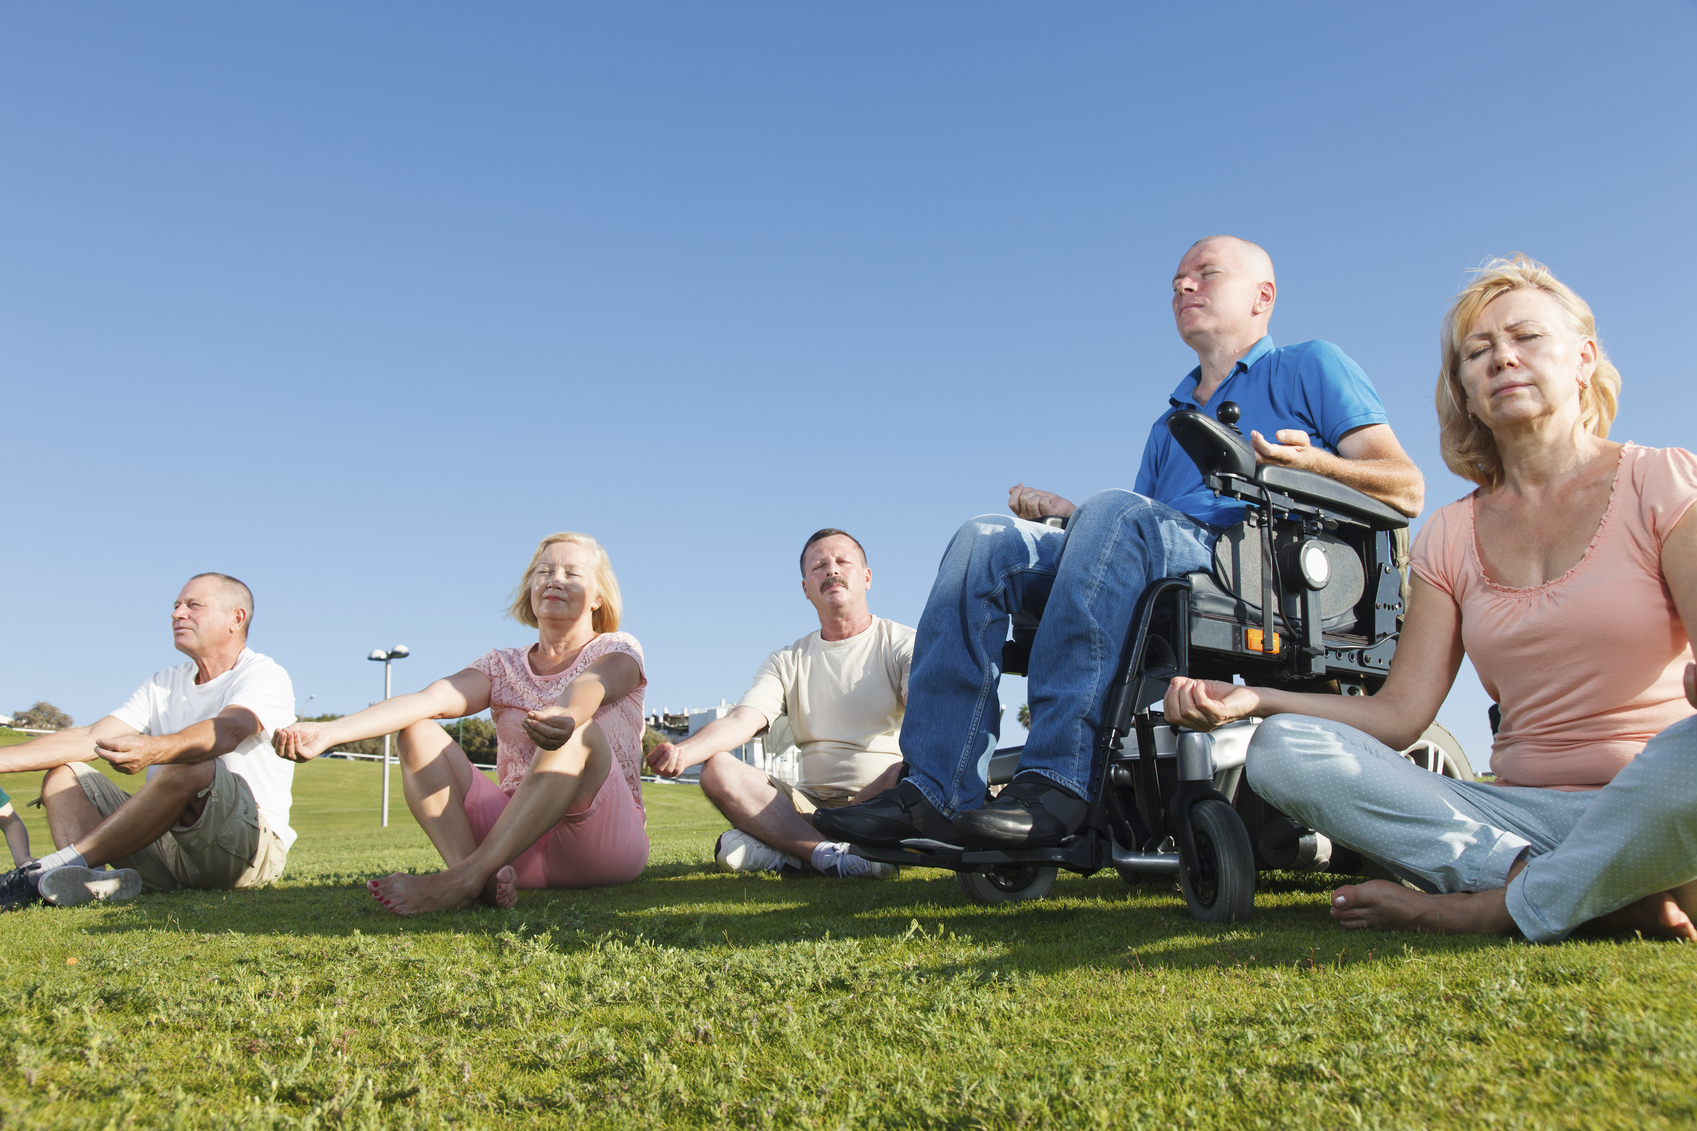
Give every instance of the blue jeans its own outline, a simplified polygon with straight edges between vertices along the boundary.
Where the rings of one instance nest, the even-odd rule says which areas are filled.
[[[1576,792],[1454,781],[1413,766],[1370,735],[1341,723],[1304,716],[1279,715],[1260,724],[1249,746],[1246,773],[1252,788],[1274,806],[1430,891],[1443,893],[1506,888],[1506,908],[1527,939],[1536,942],[1558,942],[1583,923],[1697,878],[1697,718],[1689,718],[1662,731],[1601,790]],[[1507,872],[1524,853],[1527,866],[1510,882]]]
[[[1093,496],[1078,509],[1066,531],[1004,515],[984,515],[965,522],[947,548],[917,631],[900,743],[911,781],[939,811],[949,816],[984,804],[988,760],[999,738],[1001,654],[1012,612],[1023,609],[1042,614],[1031,655],[1028,683],[1031,724],[1018,772],[1039,774],[1081,797],[1089,797],[1095,734],[1106,694],[1115,675],[1139,597],[1154,579],[1209,568],[1216,531],[1163,504],[1126,490],[1109,490]]]

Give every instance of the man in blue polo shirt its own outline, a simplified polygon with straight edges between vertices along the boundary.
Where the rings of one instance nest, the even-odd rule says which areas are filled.
[[[991,847],[1033,847],[1055,844],[1078,830],[1086,812],[1095,731],[1138,598],[1152,579],[1209,568],[1215,538],[1243,516],[1244,505],[1208,492],[1195,465],[1171,438],[1165,422],[1172,411],[1236,402],[1259,461],[1303,468],[1345,482],[1413,517],[1423,503],[1423,479],[1390,430],[1381,401],[1365,375],[1342,351],[1324,340],[1277,348],[1266,334],[1276,295],[1272,262],[1261,247],[1230,236],[1201,239],[1186,252],[1173,279],[1173,310],[1179,333],[1200,362],[1180,383],[1147,440],[1134,491],[1105,490],[1078,506],[1054,494],[1017,485],[1009,491],[1010,515],[981,515],[962,526],[947,550],[917,630],[901,744],[909,774],[897,786],[859,805],[819,812],[814,823],[830,837],[886,845],[917,835]],[[1023,608],[1042,612],[1029,669],[1030,730],[1014,781],[985,806],[985,771],[1000,732],[999,666],[1010,614]],[[1071,516],[1065,532],[1037,521],[1048,515]]]

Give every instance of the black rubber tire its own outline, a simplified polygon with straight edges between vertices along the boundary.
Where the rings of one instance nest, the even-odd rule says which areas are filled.
[[[1056,880],[1058,869],[1053,866],[1032,865],[1004,865],[991,872],[976,872],[960,871],[956,873],[957,883],[964,894],[975,903],[993,904],[1011,901],[1041,899],[1049,893]]]
[[[1252,914],[1256,872],[1252,846],[1241,819],[1229,805],[1214,799],[1204,799],[1191,806],[1190,819],[1198,855],[1198,877],[1193,878],[1187,869],[1181,867],[1179,876],[1181,890],[1194,919],[1202,922],[1227,923],[1247,921]]]

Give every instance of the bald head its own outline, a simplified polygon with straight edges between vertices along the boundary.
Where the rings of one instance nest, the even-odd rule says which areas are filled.
[[[1239,357],[1266,333],[1276,295],[1273,264],[1267,252],[1257,244],[1229,235],[1212,235],[1197,241],[1185,252],[1173,279],[1173,312],[1180,335],[1206,362],[1209,357]]]
[[[1273,262],[1267,252],[1260,245],[1234,236],[1221,234],[1203,237],[1195,242],[1186,253],[1186,258],[1203,248],[1207,256],[1230,263],[1258,282],[1275,282]]]
[[[201,573],[191,578],[189,584],[205,582],[204,590],[215,595],[220,607],[227,613],[232,613],[237,609],[242,609],[244,614],[241,620],[241,628],[244,638],[251,624],[254,608],[253,596],[248,586],[232,576],[220,573]]]

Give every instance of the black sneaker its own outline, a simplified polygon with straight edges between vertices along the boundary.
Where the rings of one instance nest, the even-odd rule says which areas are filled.
[[[0,876],[0,912],[18,910],[42,900],[37,885],[42,871],[37,865],[32,864],[22,868],[16,868]]]
[[[954,838],[952,825],[924,796],[913,784],[903,779],[893,788],[857,805],[818,810],[811,815],[816,829],[831,839],[872,846],[893,847],[908,839],[923,838],[952,842]]]
[[[974,846],[996,848],[1029,848],[1054,846],[1077,832],[1084,821],[1089,806],[1074,795],[1043,778],[1029,777],[1016,780],[1002,790],[995,800],[980,808],[960,813],[953,821],[953,830],[959,840]]]

